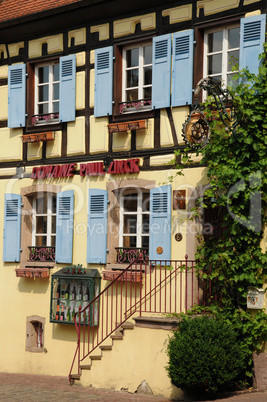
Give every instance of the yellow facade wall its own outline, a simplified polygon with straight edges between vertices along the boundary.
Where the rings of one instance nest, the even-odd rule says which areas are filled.
[[[188,20],[192,18],[192,5],[190,4],[182,6],[181,6],[164,10],[162,12],[162,16],[164,17],[168,16],[169,18],[169,22],[170,24],[177,23],[179,22]]]
[[[77,110],[81,110],[85,108],[85,72],[81,71],[83,72],[80,72],[76,73],[76,108]]]
[[[40,57],[42,54],[42,45],[47,42],[47,50],[48,54],[52,54],[58,52],[62,52],[63,50],[63,34],[58,34],[60,35],[48,36],[41,38],[39,38],[35,40],[29,41],[29,46],[28,50],[29,58]]]
[[[154,29],[156,26],[156,14],[154,13],[150,13],[152,14],[147,14],[139,16],[136,16],[129,18],[122,19],[114,22],[114,36],[115,38],[127,35],[132,34],[135,32],[136,26],[139,22],[140,24],[142,32],[143,31]]]
[[[18,161],[22,159],[22,139],[21,137],[23,133],[22,129],[21,129],[0,128],[1,145],[0,150],[0,160],[1,162],[12,161]]]
[[[76,122],[69,122],[67,128],[67,151],[68,155],[73,155],[84,154],[85,152],[85,118],[83,117],[77,117],[75,121]]]
[[[238,7],[240,0],[226,0],[222,2],[221,0],[203,0],[197,2],[197,17],[199,17],[200,11],[200,9],[204,8],[204,14],[205,16],[215,14]]]
[[[81,45],[86,43],[86,28],[80,28],[82,29],[73,30],[68,32],[68,45],[70,48],[71,44],[71,39],[74,38],[75,42],[75,46]]]
[[[106,40],[110,39],[109,38],[109,23],[106,23],[104,24],[93,26],[90,28],[90,32],[93,33],[98,33],[99,35],[99,41]]]
[[[60,157],[61,155],[62,136],[62,132],[61,131],[57,131],[54,133],[55,137],[54,140],[50,141],[47,141],[46,150],[46,157],[49,158],[56,157]]]
[[[1,101],[0,114],[0,120],[7,120],[8,116],[8,86],[7,86],[3,85],[5,86],[0,86],[0,97]]]
[[[108,122],[108,118],[107,117],[95,118],[94,116],[90,116],[90,153],[107,152],[108,150],[108,130],[107,126]]]
[[[1,66],[0,69],[0,78],[8,78],[8,67],[6,66]]]
[[[19,50],[24,48],[24,42],[21,42],[17,43],[8,45],[8,48],[10,57],[14,57],[19,55]]]

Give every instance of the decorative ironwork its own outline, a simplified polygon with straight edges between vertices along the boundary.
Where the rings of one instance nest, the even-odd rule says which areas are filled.
[[[119,111],[121,114],[127,111],[127,110],[124,109],[132,109],[141,110],[146,108],[151,107],[152,101],[150,100],[141,99],[141,100],[132,101],[128,102],[123,102],[119,104]]]
[[[205,118],[204,114],[198,108],[189,115],[186,121],[183,125],[182,135],[185,141],[190,147],[194,148],[203,147],[207,142],[209,138],[210,133],[210,129],[208,123]]]
[[[30,251],[29,261],[42,261],[40,262],[50,261],[55,262],[55,247],[45,247],[35,246],[31,246],[29,247],[28,247]]]
[[[221,120],[225,126],[226,132],[231,131],[234,135],[238,122],[233,103],[233,99],[229,93],[229,91],[225,88],[220,87],[217,82],[208,77],[201,79],[197,84],[195,94],[196,101],[198,99],[201,89],[208,91],[208,95],[212,95],[216,106],[216,110],[219,114]],[[198,103],[195,107],[198,108]]]
[[[149,259],[149,252],[148,248],[133,248],[127,247],[119,248],[120,247],[116,248],[117,252],[117,263],[131,263],[135,261],[140,262],[148,261]]]
[[[221,88],[216,81],[212,80],[209,76],[200,80],[196,86],[195,97],[197,102],[193,110],[189,115],[185,123],[183,124],[182,135],[186,143],[193,148],[199,148],[205,146],[209,139],[210,131],[209,125],[205,117],[205,115],[198,101],[201,89],[207,90],[208,94],[209,95],[213,96],[214,104],[214,111],[219,114],[220,119],[225,126],[225,131],[235,133],[238,122],[233,103],[233,99],[226,88]]]
[[[32,115],[32,125],[35,125],[45,123],[52,122],[56,121],[57,122],[59,118],[59,113],[47,113],[49,114],[44,114]]]

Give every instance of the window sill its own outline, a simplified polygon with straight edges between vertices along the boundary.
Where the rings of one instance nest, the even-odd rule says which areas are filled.
[[[115,113],[113,117],[113,123],[120,122],[135,121],[139,119],[145,119],[154,118],[155,116],[155,110],[153,109],[152,111],[152,109],[148,111],[138,111],[130,113],[121,114],[117,113],[118,114]]]

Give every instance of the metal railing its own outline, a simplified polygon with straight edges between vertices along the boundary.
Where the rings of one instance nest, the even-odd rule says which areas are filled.
[[[129,264],[136,261],[136,262],[143,261],[148,261],[149,259],[149,249],[144,247],[143,248],[123,247],[116,247],[115,249],[117,253],[117,257],[116,261],[118,264],[123,263],[127,263]]]
[[[205,304],[207,299],[206,292],[211,292],[210,284],[201,282],[196,274],[196,260],[188,260],[186,255],[185,260],[155,261],[145,261],[133,262],[124,270],[96,297],[84,309],[80,309],[75,316],[75,325],[77,333],[77,346],[69,375],[70,382],[72,379],[72,372],[77,362],[78,375],[82,374],[81,373],[80,363],[85,359],[126,321],[135,314],[141,316],[145,313],[157,313],[162,314],[186,312],[194,305]],[[88,320],[84,319],[89,316]]]
[[[36,246],[30,246],[28,247],[29,251],[29,260],[27,261],[40,261],[42,262],[51,261],[55,262],[55,247],[51,246],[50,247]]]

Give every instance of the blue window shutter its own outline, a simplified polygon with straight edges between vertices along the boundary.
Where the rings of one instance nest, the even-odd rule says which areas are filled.
[[[68,191],[64,191],[57,194],[57,204],[56,227],[56,262],[61,263],[72,263],[73,236],[73,224],[74,202],[74,193],[73,189]]]
[[[87,236],[87,263],[95,263],[104,264],[106,263],[107,243],[107,191],[99,189],[89,189],[88,217]]]
[[[63,122],[74,121],[75,119],[76,97],[76,55],[65,56],[60,58],[60,92],[59,115],[59,120]]]
[[[258,70],[260,62],[258,57],[263,51],[263,44],[265,41],[265,36],[266,14],[261,14],[263,15],[254,16],[241,19],[240,42],[240,55],[239,66],[240,70],[244,68],[248,68],[251,73],[258,74]]]
[[[168,34],[153,38],[152,70],[152,108],[164,108],[170,106],[170,93],[171,71],[171,34]]]
[[[173,48],[172,71],[172,100],[171,102],[172,106],[182,106],[188,104],[192,104],[193,76],[193,56],[194,30],[187,30],[179,32],[173,34]]]
[[[8,262],[16,262],[20,261],[20,251],[21,229],[21,196],[16,194],[5,194],[4,220],[4,225],[3,248],[3,261]]]
[[[171,260],[171,185],[167,185],[159,187],[150,190],[150,219],[149,242],[149,260]],[[157,247],[162,247],[163,253],[158,255],[157,251]]]
[[[113,88],[113,46],[103,48],[95,50],[95,77],[94,100],[94,116],[97,117],[112,115]]]
[[[21,127],[25,127],[26,117],[26,68],[25,64],[20,64],[16,65],[8,66],[8,127],[13,128]]]

